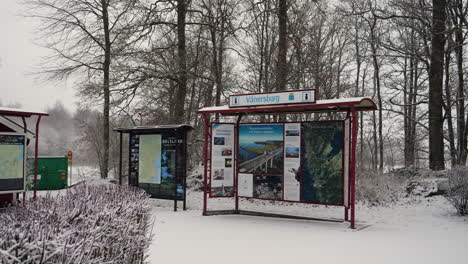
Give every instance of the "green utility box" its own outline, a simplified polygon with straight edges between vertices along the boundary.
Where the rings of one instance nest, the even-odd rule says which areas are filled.
[[[44,156],[38,158],[38,167],[37,186],[37,190],[57,190],[66,188],[68,185],[68,160],[67,156]],[[34,187],[34,157],[28,157],[28,168],[29,172],[28,179],[28,189],[32,190]]]

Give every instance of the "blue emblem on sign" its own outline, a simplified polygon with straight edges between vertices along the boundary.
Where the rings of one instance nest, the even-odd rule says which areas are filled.
[[[290,93],[288,99],[289,100],[294,100],[294,93]]]
[[[240,102],[238,101],[240,101],[238,97],[236,96],[234,97],[232,97],[231,100],[231,104],[234,105],[239,105]]]
[[[310,91],[306,91],[308,92],[302,92],[302,101],[308,102],[312,101],[312,95]]]

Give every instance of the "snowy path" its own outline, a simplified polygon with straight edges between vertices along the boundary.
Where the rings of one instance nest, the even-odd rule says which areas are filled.
[[[372,226],[359,231],[349,230],[347,224],[244,216],[202,216],[198,207],[201,203],[199,194],[191,193],[192,200],[188,203],[192,210],[176,212],[171,211],[170,202],[153,200],[156,220],[154,232],[155,237],[149,250],[151,263],[202,263],[206,264],[217,263],[229,264],[254,263],[282,264],[307,261],[307,263],[377,263],[425,263],[464,263],[468,246],[468,217],[456,217],[447,202],[441,197],[429,201],[425,200],[409,205],[397,205],[392,208],[369,209],[365,208],[358,209],[358,219],[372,224]],[[288,211],[304,211],[301,205],[287,206]],[[333,211],[322,207],[314,210],[326,212]],[[278,207],[273,204],[265,207]],[[251,204],[244,207],[255,206]]]

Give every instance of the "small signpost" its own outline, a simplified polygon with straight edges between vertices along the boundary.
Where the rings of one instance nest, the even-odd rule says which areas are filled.
[[[69,177],[69,182],[68,186],[71,186],[72,184],[72,158],[73,154],[72,151],[68,151],[67,155],[68,157],[68,163],[70,168]]]

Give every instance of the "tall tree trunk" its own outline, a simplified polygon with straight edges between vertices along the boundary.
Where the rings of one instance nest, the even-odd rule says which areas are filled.
[[[104,146],[102,161],[103,159],[101,170],[101,178],[106,179],[108,175],[109,160],[110,130],[109,126],[110,110],[110,74],[111,52],[111,46],[110,33],[108,11],[108,1],[104,0],[101,0],[102,10],[104,38],[105,38],[104,54],[103,71],[103,92],[104,96],[103,117],[103,142]]]
[[[443,128],[443,117],[442,113],[443,101],[442,95],[443,73],[444,48],[445,40],[445,34],[444,36],[446,15],[445,11],[446,5],[446,0],[433,0],[432,23],[432,33],[431,63],[429,77],[429,167],[433,170],[442,170],[445,168],[444,159]]]
[[[174,123],[184,123],[184,109],[187,90],[187,76],[186,53],[186,37],[185,32],[186,20],[187,6],[190,0],[177,0],[177,25],[178,47],[178,88],[176,92],[176,96],[174,101],[175,105]]]
[[[382,111],[383,113],[382,106],[381,86],[380,79],[380,66],[378,60],[377,48],[376,44],[377,40],[375,29],[377,24],[377,19],[378,18],[374,17],[370,28],[371,40],[370,46],[371,46],[372,57],[374,70],[374,86],[375,92],[377,96],[378,114],[378,139],[379,143],[376,149],[378,148],[379,160],[378,158],[380,172],[383,172],[383,165],[384,161],[383,150],[384,146],[383,145],[383,122]]]
[[[457,90],[457,141],[457,149],[458,157],[457,164],[464,165],[466,164],[467,156],[467,139],[465,129],[465,93],[464,80],[463,57],[463,47],[464,43],[463,39],[462,22],[460,21],[457,26],[455,33],[455,43],[456,47],[455,51],[457,60],[457,77],[458,81]]]
[[[452,115],[451,106],[452,108],[452,98],[450,86],[450,71],[451,51],[452,47],[451,42],[451,36],[448,36],[448,42],[447,49],[445,53],[445,85],[444,83],[446,101],[445,106],[448,130],[449,144],[449,148],[451,160],[451,165],[453,166],[457,164],[455,141],[453,126]]]
[[[277,91],[286,90],[287,82],[288,71],[287,58],[287,49],[288,51],[287,42],[287,13],[288,5],[287,0],[279,0],[278,7],[278,23],[279,31],[278,50],[278,54],[277,77]]]

